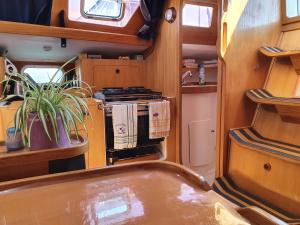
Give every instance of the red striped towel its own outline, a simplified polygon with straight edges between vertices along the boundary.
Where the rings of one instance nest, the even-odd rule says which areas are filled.
[[[152,139],[160,138],[168,136],[170,131],[170,102],[168,101],[163,101],[159,102],[153,102],[149,103],[149,138]]]

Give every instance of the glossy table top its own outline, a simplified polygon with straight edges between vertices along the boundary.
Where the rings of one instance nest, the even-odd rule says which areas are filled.
[[[121,166],[117,171],[106,169],[102,173],[93,172],[93,174],[82,172],[70,179],[63,179],[59,176],[57,182],[49,182],[45,180],[38,185],[29,185],[0,192],[0,224],[7,225],[36,225],[40,224],[45,225],[87,224],[91,225],[95,224],[108,224],[165,225],[197,225],[231,225],[238,224],[243,225],[249,223],[224,223],[228,219],[233,222],[243,220],[239,218],[236,219],[237,213],[212,191],[207,192],[201,189],[201,184],[197,185],[195,181],[191,181],[189,176],[184,176],[185,172],[178,172],[174,169],[165,168],[161,166],[157,167],[153,166],[143,167],[131,167]]]

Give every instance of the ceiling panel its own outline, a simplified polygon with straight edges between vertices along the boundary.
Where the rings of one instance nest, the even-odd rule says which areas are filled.
[[[0,47],[5,47],[8,51],[8,56],[11,60],[18,61],[65,61],[81,53],[99,53],[104,55],[108,57],[115,57],[136,54],[140,53],[146,49],[144,46],[134,46],[101,42],[86,41],[67,39],[67,48],[61,48],[60,46],[61,42],[59,38],[46,37],[42,37],[27,35],[20,35],[0,33]],[[52,50],[48,51],[43,50],[45,47]]]

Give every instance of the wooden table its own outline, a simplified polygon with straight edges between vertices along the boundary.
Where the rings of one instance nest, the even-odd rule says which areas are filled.
[[[80,137],[79,140],[73,140],[69,147],[61,148],[55,148],[43,150],[31,151],[27,149],[15,151],[8,152],[3,142],[0,142],[0,181],[4,181],[23,178],[42,175],[48,174],[49,170],[48,166],[49,162],[62,159],[67,159],[75,157],[83,154],[87,151],[88,143],[86,139]]]
[[[35,178],[26,179],[10,182],[0,183],[0,223],[5,220],[5,224],[14,225],[24,224],[31,225],[41,224],[46,225],[61,225],[70,224],[74,225],[89,224],[99,224],[168,225],[181,225],[185,224],[192,225],[220,225],[225,212],[232,214],[230,218],[243,220],[237,213],[234,208],[210,189],[206,182],[193,172],[177,164],[157,161],[148,161],[150,162],[137,163],[92,170],[72,172],[58,175],[51,175]]]

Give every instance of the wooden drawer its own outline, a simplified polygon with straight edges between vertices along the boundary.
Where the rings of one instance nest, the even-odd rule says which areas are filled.
[[[300,216],[300,181],[298,172],[300,171],[300,161],[284,157],[249,147],[241,144],[231,137],[230,155],[228,173],[229,176],[239,188],[270,203],[275,206]]]

